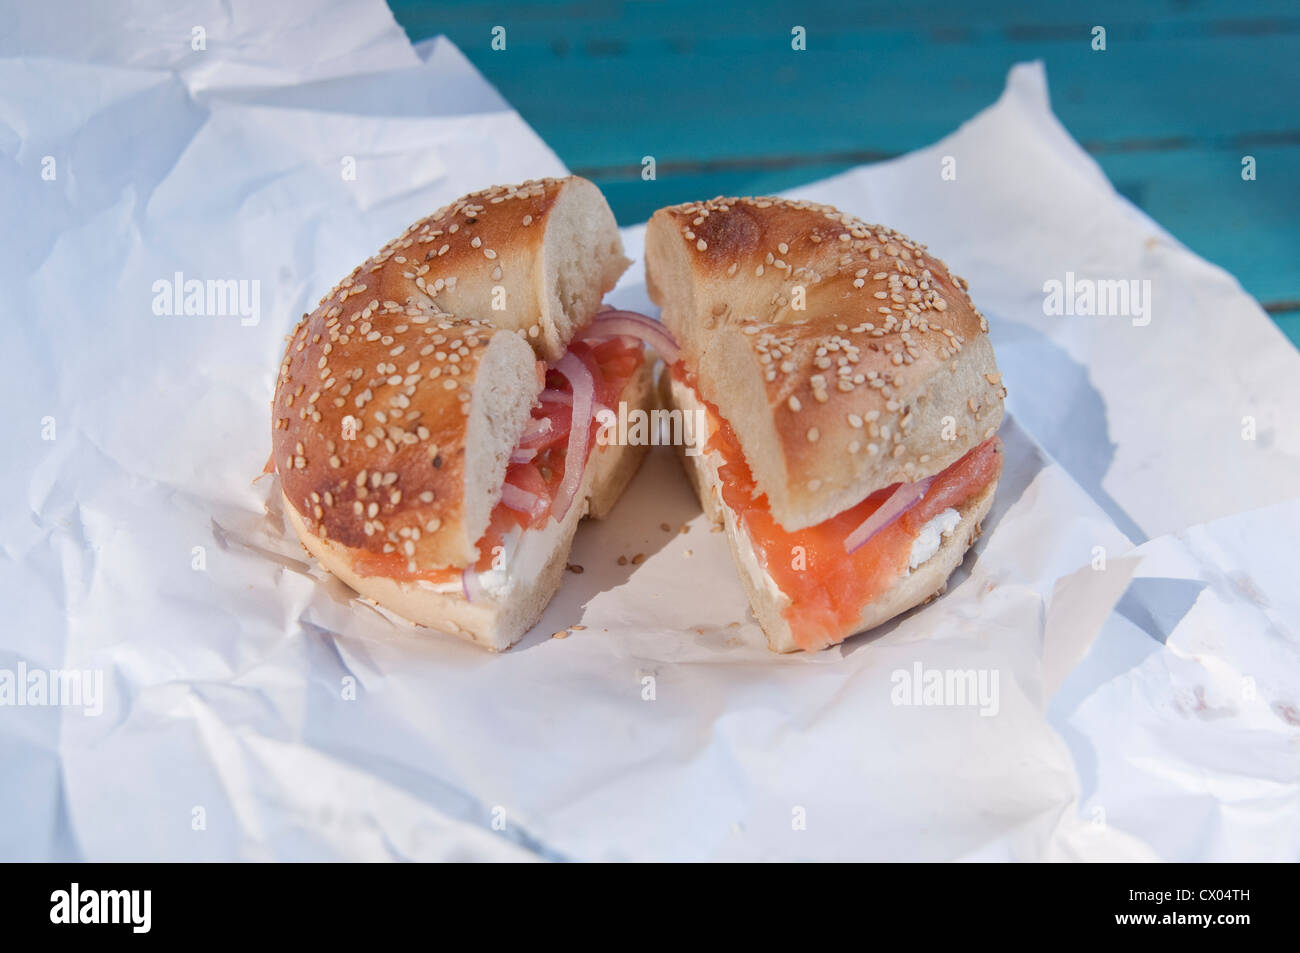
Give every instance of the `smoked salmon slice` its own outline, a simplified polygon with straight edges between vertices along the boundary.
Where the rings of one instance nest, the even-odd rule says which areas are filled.
[[[764,569],[791,603],[782,611],[797,644],[804,650],[818,650],[852,635],[865,607],[887,590],[908,569],[912,545],[924,525],[947,508],[959,508],[978,495],[1001,474],[1002,442],[994,435],[934,477],[924,497],[853,553],[845,552],[844,539],[886,501],[899,484],[884,487],[852,507],[812,527],[794,531],[784,530],[771,515],[766,495],[759,492],[732,428],[710,403],[695,394],[708,411],[710,437],[705,450],[716,452],[722,461],[718,469],[723,500],[735,512]]]

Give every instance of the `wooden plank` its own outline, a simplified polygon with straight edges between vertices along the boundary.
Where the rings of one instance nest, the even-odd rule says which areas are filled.
[[[1248,5],[1228,0],[1093,0],[1087,3],[1044,2],[1040,0],[1000,0],[995,4],[960,3],[953,0],[910,0],[906,4],[874,2],[845,4],[842,0],[804,0],[797,5],[766,0],[701,3],[697,0],[555,0],[503,2],[499,0],[459,0],[439,3],[426,0],[390,0],[390,6],[413,39],[484,24],[524,25],[536,32],[572,36],[584,28],[616,28],[618,34],[670,35],[697,29],[715,30],[728,37],[744,37],[769,32],[774,25],[801,24],[830,32],[863,28],[882,29],[903,26],[947,36],[973,29],[1016,31],[1077,24],[1140,24],[1152,29],[1166,29],[1215,22],[1233,24],[1263,18],[1284,18],[1297,15],[1294,0],[1253,0]]]
[[[1297,229],[1295,195],[1300,178],[1300,145],[1251,150],[1257,161],[1257,181],[1242,181],[1240,155],[1236,150],[1187,149],[1162,152],[1101,155],[1098,159],[1116,188],[1195,252],[1232,273],[1249,293],[1268,306],[1296,305],[1298,287],[1296,262],[1300,262],[1300,233]]]
[[[1221,41],[1199,37],[1145,42],[1140,48],[1093,53],[1082,43],[947,47],[921,44],[797,54],[761,51],[681,55],[666,69],[662,52],[630,49],[619,58],[524,56],[516,52],[470,56],[507,98],[562,156],[581,167],[630,165],[653,153],[661,164],[756,156],[818,159],[826,153],[902,153],[933,141],[997,98],[1012,64],[1036,58],[1045,59],[1057,114],[1080,142],[1101,147],[1114,143],[1167,148],[1172,145],[1238,143],[1245,147],[1281,140],[1300,141],[1300,123],[1288,99],[1300,87],[1300,57],[1295,56],[1297,35],[1248,37],[1234,42],[1234,55],[1225,60]]]
[[[430,4],[416,0],[392,0],[396,14],[413,38],[447,33],[571,167],[601,183],[622,223],[640,221],[662,204],[721,193],[775,191],[930,143],[997,98],[1012,63],[1040,57],[1046,61],[1054,109],[1122,191],[1194,250],[1233,272],[1251,293],[1279,309],[1300,307],[1300,272],[1295,266],[1300,216],[1300,122],[1291,101],[1300,84],[1300,6],[1293,0],[1265,0],[1250,4],[1139,0],[1081,5],[1019,0],[971,9],[942,0],[897,5],[800,3],[797,17],[810,33],[807,53],[789,50],[790,10],[772,3],[606,2]],[[1253,184],[1240,180],[1240,157],[1255,154],[1263,171]],[[639,162],[647,154],[657,157],[659,181],[642,183]],[[1090,27],[1099,23],[1108,29],[1108,51],[1090,50]],[[506,52],[490,50],[490,28],[499,23],[509,30]]]

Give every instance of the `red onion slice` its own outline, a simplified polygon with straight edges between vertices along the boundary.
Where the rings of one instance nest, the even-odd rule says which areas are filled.
[[[636,312],[610,309],[597,314],[591,323],[579,332],[579,338],[606,337],[628,334],[650,344],[668,366],[679,360],[680,351],[676,341],[662,323]]]
[[[588,367],[572,353],[568,351],[552,369],[566,378],[572,389],[573,409],[565,459],[565,472],[552,505],[552,511],[558,521],[563,519],[577,494],[585,469],[590,438],[590,427],[595,399],[593,377]]]
[[[901,485],[865,520],[844,539],[844,548],[849,554],[854,553],[878,533],[890,525],[924,497],[934,477],[928,477],[920,481]]]
[[[504,483],[500,502],[509,509],[535,517],[541,514],[546,508],[546,501],[535,494],[509,483]]]
[[[573,401],[571,394],[555,389],[546,389],[539,395],[539,400],[545,402],[553,402],[567,405],[571,405]]]
[[[509,463],[516,464],[529,463],[537,456],[538,450],[535,448],[524,448],[522,447],[515,450],[511,455],[509,459]]]

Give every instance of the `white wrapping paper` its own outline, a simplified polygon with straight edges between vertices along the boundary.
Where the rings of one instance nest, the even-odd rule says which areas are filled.
[[[268,406],[283,335],[334,281],[411,221],[474,187],[563,172],[561,163],[445,40],[410,48],[381,3],[317,2],[273,14],[262,4],[140,11],[148,31],[106,20],[97,39],[77,41],[37,5],[0,42],[0,275],[4,280],[5,510],[0,523],[0,678],[20,668],[100,673],[99,706],[0,704],[0,857],[87,859],[1020,859],[1295,858],[1300,851],[1300,715],[1294,544],[1300,529],[1300,444],[1291,417],[1300,400],[1300,358],[1231,277],[1198,259],[1120,197],[1050,114],[1041,67],[1017,67],[1000,102],[933,147],[797,191],[924,239],[963,276],[988,315],[1009,395],[1006,471],[982,539],[939,601],[816,657],[768,654],[719,535],[710,532],[670,452],[656,450],[610,519],[581,528],[563,589],[524,642],[499,657],[393,620],[317,570],[284,525],[275,478],[256,479],[269,451]],[[1151,323],[1043,314],[1043,283],[1066,274],[1151,280]],[[257,307],[225,315],[158,315],[156,285],[182,277],[258,282]],[[968,672],[983,684],[981,698],[928,704],[926,678]],[[634,266],[610,300],[645,310],[640,228],[624,230]],[[190,25],[210,20],[206,52],[190,50]],[[956,158],[956,181],[938,175],[944,156]]]

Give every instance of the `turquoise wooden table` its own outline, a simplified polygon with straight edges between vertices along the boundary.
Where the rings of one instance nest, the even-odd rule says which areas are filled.
[[[1008,70],[1016,61],[1045,60],[1055,112],[1120,190],[1193,250],[1232,272],[1300,347],[1300,122],[1295,101],[1300,85],[1300,0],[1197,2],[1193,0],[1106,0],[1090,3],[1007,0],[987,5],[925,0],[896,3],[791,3],[666,0],[540,2],[389,0],[397,18],[414,42],[442,33],[451,38],[572,169],[600,184],[623,225],[644,220],[658,206],[724,193],[751,194],[785,189],[932,143],[999,96]],[[806,29],[806,54],[787,56],[796,24]],[[641,181],[641,158],[656,156],[656,181]],[[1105,27],[1106,51],[1092,49],[1095,26]],[[493,49],[494,27],[505,27],[506,50]],[[1245,156],[1254,157],[1255,179],[1241,176]]]

